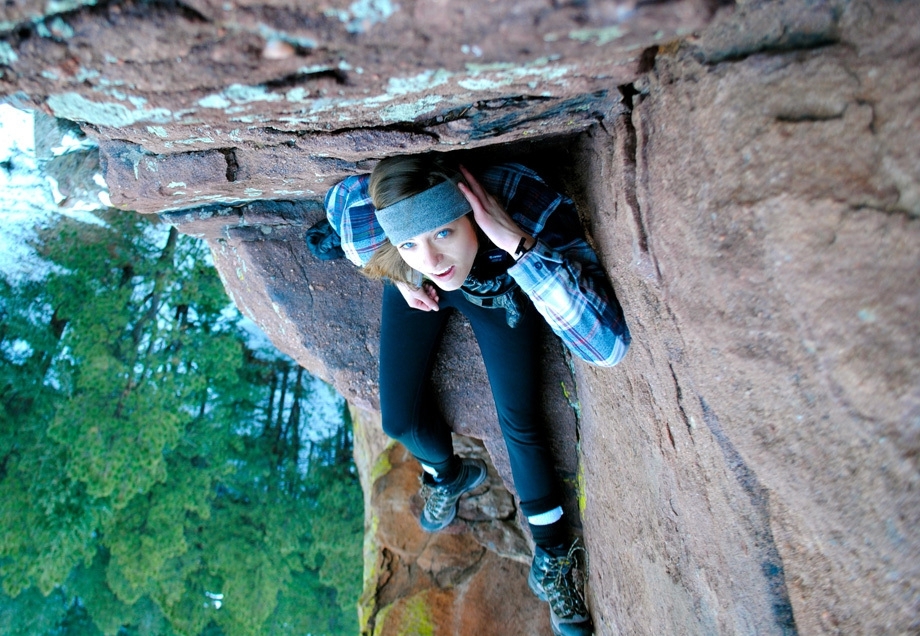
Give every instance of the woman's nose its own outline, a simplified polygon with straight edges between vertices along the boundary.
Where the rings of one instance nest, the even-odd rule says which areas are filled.
[[[423,263],[430,269],[435,268],[439,263],[441,259],[441,255],[439,251],[429,244],[423,244]]]

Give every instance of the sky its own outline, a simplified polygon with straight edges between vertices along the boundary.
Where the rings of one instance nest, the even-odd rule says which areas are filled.
[[[4,104],[0,104],[0,161],[7,169],[0,169],[0,268],[3,273],[14,277],[27,276],[33,271],[42,268],[24,242],[31,236],[30,219],[44,219],[45,200],[41,182],[35,170],[32,116]]]
[[[42,174],[40,162],[36,155],[32,114],[0,103],[0,164],[4,164],[0,171],[0,272],[13,280],[42,278],[48,268],[28,246],[28,241],[34,234],[34,227],[48,222],[56,213],[65,214],[90,223],[102,223],[92,212],[108,205],[108,194],[101,174],[97,175],[96,182],[100,186],[99,201],[82,201],[64,208],[58,205],[62,198],[53,179]],[[56,155],[87,147],[87,142],[68,135],[55,142],[52,152]]]

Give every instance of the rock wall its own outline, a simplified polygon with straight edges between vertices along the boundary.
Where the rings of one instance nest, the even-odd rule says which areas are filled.
[[[714,25],[697,44],[662,52],[635,97],[632,116],[613,127],[624,141],[597,153],[614,159],[590,179],[605,182],[630,174],[609,196],[617,201],[596,220],[639,344],[622,373],[607,374],[576,366],[580,398],[596,406],[582,423],[584,456],[587,484],[614,475],[610,490],[589,490],[586,536],[616,536],[619,549],[604,555],[603,616],[625,632],[675,633],[689,622],[697,633],[761,631],[768,614],[804,633],[909,633],[918,629],[917,488],[918,397],[917,334],[920,239],[918,188],[920,73],[917,61],[916,5],[849,4],[818,47],[782,53],[754,53],[728,62],[714,52],[734,31],[732,25]],[[626,520],[590,513],[592,503],[600,510],[631,510]],[[621,452],[638,438],[651,441],[635,454]],[[741,601],[756,587],[763,607]],[[752,11],[748,29],[767,20]],[[639,590],[620,583],[644,579]]]
[[[569,487],[569,511],[590,552],[589,601],[599,634],[821,634],[916,633],[920,628],[920,344],[920,31],[920,4],[890,0],[792,0],[775,2],[553,3],[330,2],[323,5],[194,2],[179,3],[73,3],[59,16],[29,2],[7,3],[0,18],[0,88],[9,99],[78,121],[100,144],[113,202],[152,213],[208,240],[229,293],[281,349],[336,386],[355,406],[360,467],[367,498],[366,590],[361,605],[364,633],[546,634],[546,614],[522,585],[529,547],[519,523],[482,364],[466,323],[451,321],[433,382],[465,452],[489,455],[496,477],[464,509],[456,529],[433,538],[418,534],[412,516],[418,467],[381,435],[376,418],[376,339],[380,290],[343,262],[315,262],[302,244],[303,229],[323,214],[318,200],[330,183],[392,153],[461,150],[468,163],[513,157],[531,163],[573,196],[626,312],[634,337],[629,357],[615,369],[597,369],[568,358],[551,335],[546,337],[545,409],[561,478]]]

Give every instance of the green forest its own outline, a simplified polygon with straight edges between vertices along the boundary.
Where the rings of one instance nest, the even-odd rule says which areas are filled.
[[[0,635],[145,635],[356,634],[357,602],[361,584],[362,495],[352,457],[352,433],[345,403],[290,359],[258,350],[224,291],[204,243],[130,213],[112,210],[98,214],[104,223],[95,226],[61,217],[40,232],[34,246],[49,268],[41,280],[0,280]],[[333,417],[322,417],[317,405],[332,403]]]

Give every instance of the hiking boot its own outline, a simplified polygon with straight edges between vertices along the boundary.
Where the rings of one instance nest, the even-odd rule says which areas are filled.
[[[454,519],[457,513],[459,500],[462,495],[474,489],[483,482],[487,474],[486,464],[481,460],[463,458],[461,462],[461,468],[456,478],[449,482],[439,483],[435,482],[432,476],[423,472],[421,493],[426,502],[420,517],[420,524],[423,530],[433,533],[441,530],[449,525]]]
[[[584,601],[582,582],[574,578],[573,571],[576,550],[585,550],[577,545],[577,539],[571,546],[566,555],[558,557],[551,554],[539,546],[535,547],[535,554],[528,578],[530,588],[538,598],[549,603],[551,615],[551,627],[555,636],[590,636],[594,633],[592,622]]]

